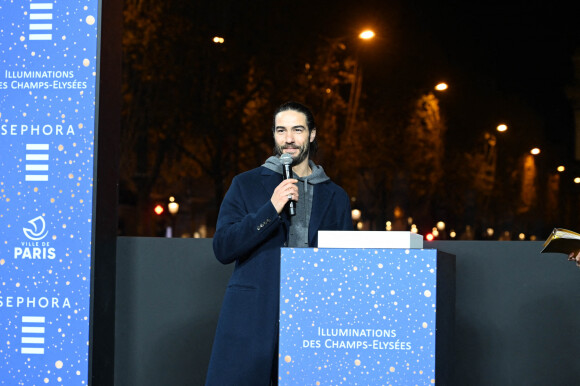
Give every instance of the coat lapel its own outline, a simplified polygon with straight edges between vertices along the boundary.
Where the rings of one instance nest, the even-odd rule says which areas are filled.
[[[282,181],[282,176],[279,174],[265,167],[262,167],[262,171],[261,173],[264,177],[261,181],[264,188],[265,193],[270,200],[272,193],[275,189]]]
[[[314,193],[311,216],[310,220],[308,240],[310,245],[312,245],[325,214],[329,209],[332,199],[334,193],[329,189],[328,184],[322,183],[314,185]]]

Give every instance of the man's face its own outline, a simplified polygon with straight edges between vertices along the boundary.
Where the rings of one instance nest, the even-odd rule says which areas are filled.
[[[274,136],[276,152],[278,156],[284,153],[290,154],[293,159],[293,165],[298,165],[308,159],[310,147],[310,142],[314,141],[315,135],[315,129],[309,133],[305,115],[299,112],[291,110],[286,110],[277,114],[275,118],[275,123]]]

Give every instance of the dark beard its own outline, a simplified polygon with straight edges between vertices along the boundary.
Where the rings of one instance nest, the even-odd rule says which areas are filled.
[[[299,154],[297,158],[293,157],[291,158],[293,159],[292,166],[298,165],[299,164],[307,158],[308,158],[310,151],[310,142],[307,142],[306,144],[301,147],[291,146],[286,145],[281,147],[276,144],[275,147],[275,153],[278,157],[282,155],[284,149],[297,149],[299,150]]]

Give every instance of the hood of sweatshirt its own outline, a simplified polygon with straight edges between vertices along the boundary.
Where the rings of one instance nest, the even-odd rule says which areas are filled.
[[[326,181],[330,179],[325,173],[323,168],[319,165],[315,165],[313,161],[309,160],[309,165],[312,171],[310,175],[303,177],[294,176],[297,180],[313,185],[318,184]],[[283,175],[282,168],[282,164],[279,157],[275,156],[270,156],[262,166],[267,168],[279,174]]]

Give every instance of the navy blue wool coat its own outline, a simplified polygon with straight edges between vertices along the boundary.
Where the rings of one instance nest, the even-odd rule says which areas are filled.
[[[225,294],[218,323],[206,381],[206,386],[269,386],[272,365],[277,359],[280,271],[280,248],[285,246],[288,238],[289,221],[285,211],[279,216],[270,200],[274,190],[282,181],[283,176],[262,166],[235,177],[222,203],[213,242],[214,252],[218,260],[224,264],[236,263]],[[314,186],[313,199],[308,238],[310,247],[317,247],[317,230],[353,230],[349,197],[341,187],[328,180]]]

